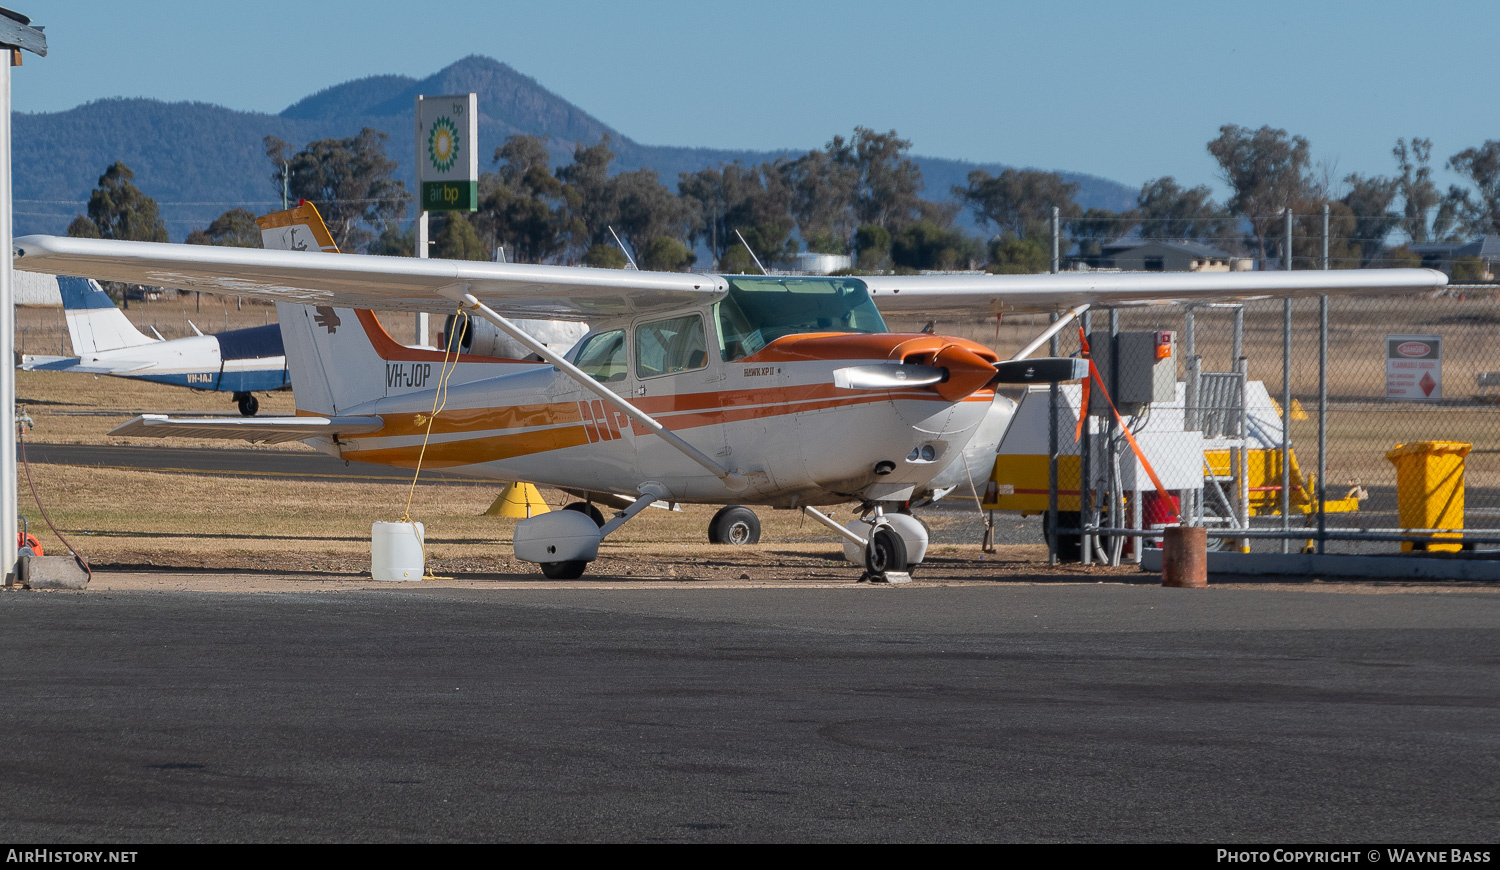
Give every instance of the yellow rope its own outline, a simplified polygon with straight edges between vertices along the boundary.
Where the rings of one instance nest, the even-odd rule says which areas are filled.
[[[446,405],[448,381],[457,367],[459,354],[454,350],[454,346],[467,329],[469,314],[460,306],[457,310],[454,326],[446,337],[443,362],[440,371],[440,378],[435,392],[433,410],[426,420],[424,436],[413,478],[409,487],[405,510],[399,522],[412,524],[410,510],[434,422]],[[426,573],[423,579],[453,579],[450,577],[438,577],[428,566],[424,536],[419,536]],[[451,367],[449,363],[450,354],[452,359]]]

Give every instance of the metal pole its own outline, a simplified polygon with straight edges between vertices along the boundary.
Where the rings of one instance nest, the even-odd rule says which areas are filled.
[[[1049,386],[1049,412],[1048,435],[1049,450],[1048,473],[1048,501],[1047,528],[1051,531],[1048,536],[1049,564],[1057,564],[1059,551],[1058,516],[1058,495],[1059,437],[1057,421],[1060,394],[1058,383],[1052,382]],[[1057,357],[1060,351],[1058,334],[1054,330],[1049,340],[1049,352],[1052,357]],[[1056,323],[1060,316],[1055,310],[1051,315],[1052,322]]]
[[[1330,207],[1326,202],[1322,207],[1322,233],[1321,256],[1321,269],[1326,270],[1330,269],[1329,254],[1330,212]]]
[[[1320,329],[1318,448],[1318,473],[1316,490],[1318,535],[1317,554],[1324,554],[1326,547],[1326,523],[1327,423],[1328,401],[1327,378],[1328,334],[1328,297],[1323,295],[1319,297]]]
[[[1293,211],[1288,207],[1284,212],[1285,218],[1283,258],[1283,270],[1293,270]]]
[[[1051,227],[1051,258],[1050,271],[1053,275],[1059,272],[1060,254],[1059,246],[1060,226],[1060,208],[1056,206],[1052,207]]]
[[[1083,420],[1080,443],[1081,465],[1079,499],[1081,563],[1087,565],[1092,563],[1093,536],[1084,531],[1088,526],[1092,512],[1092,464],[1091,460],[1092,444],[1092,425],[1089,416],[1089,403],[1081,403],[1080,413]],[[1082,314],[1082,329],[1085,336],[1091,332],[1092,313],[1087,311]]]
[[[1290,380],[1292,331],[1292,300],[1286,297],[1283,301],[1283,365],[1281,461],[1280,474],[1280,497],[1281,529],[1287,532],[1290,528],[1290,429],[1292,401]],[[1282,539],[1281,550],[1285,554],[1290,552],[1290,539]]]
[[[1328,402],[1327,387],[1328,303],[1328,296],[1320,296],[1320,372],[1319,453],[1318,494],[1318,554],[1324,554],[1326,547],[1327,534],[1326,521],[1326,492],[1327,406]],[[1329,270],[1329,228],[1330,210],[1328,204],[1324,204],[1322,210],[1322,269]]]
[[[1121,478],[1118,472],[1121,459],[1120,445],[1123,441],[1115,415],[1109,414],[1109,438],[1106,443],[1106,470],[1109,493],[1108,517],[1111,527],[1123,526]],[[1110,339],[1110,392],[1112,397],[1119,395],[1120,361],[1118,349],[1119,319],[1118,309],[1110,309],[1108,318]],[[1110,539],[1107,552],[1111,566],[1118,566],[1120,549],[1123,539]]]
[[[4,49],[5,57],[0,58],[0,238],[4,241],[6,255],[0,258],[0,323],[0,382],[0,408],[5,413],[0,435],[0,574],[4,575],[6,586],[14,582],[18,555],[18,486],[16,456],[15,391],[15,350],[14,343],[15,321],[12,251],[13,245],[11,115],[11,49]]]

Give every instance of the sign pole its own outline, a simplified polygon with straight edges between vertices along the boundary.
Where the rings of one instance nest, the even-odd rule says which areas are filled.
[[[13,208],[11,128],[11,66],[20,66],[23,48],[42,56],[47,54],[46,40],[39,28],[29,27],[30,19],[7,9],[0,9],[0,47],[6,55],[0,59],[0,238],[5,246],[0,269],[0,409],[5,417],[0,433],[0,571],[7,586],[17,581],[19,505],[16,453],[17,448],[15,366],[15,315],[13,277]]]
[[[429,257],[429,214],[433,211],[477,211],[478,195],[477,93],[461,95],[428,96],[418,95],[415,100],[417,189],[418,195],[417,257]],[[424,312],[416,316],[417,343],[427,345],[429,314]]]

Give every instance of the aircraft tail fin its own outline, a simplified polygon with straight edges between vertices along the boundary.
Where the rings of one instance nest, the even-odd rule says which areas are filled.
[[[266,249],[281,250],[306,250],[339,253],[338,248],[320,214],[313,203],[303,200],[294,208],[268,214],[257,218],[257,224],[261,228],[263,245]]]
[[[154,343],[156,340],[141,333],[117,307],[95,280],[60,275],[57,280],[74,353],[81,356],[91,353]]]

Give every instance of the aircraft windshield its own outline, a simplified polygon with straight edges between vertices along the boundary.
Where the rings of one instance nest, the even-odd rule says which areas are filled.
[[[786,335],[816,332],[877,333],[888,331],[884,321],[869,296],[863,282],[853,278],[758,276],[725,276],[729,283],[729,295],[717,304],[720,350],[724,361],[735,360],[754,353],[772,341]]]

